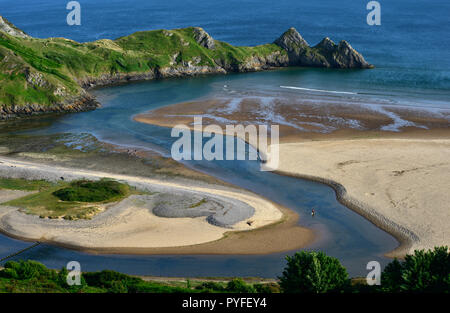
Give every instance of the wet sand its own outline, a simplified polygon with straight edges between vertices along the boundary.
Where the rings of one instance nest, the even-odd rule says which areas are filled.
[[[248,98],[233,103],[226,99],[213,99],[172,105],[136,116],[135,121],[169,127],[184,124],[193,129],[193,115],[203,115],[203,125],[217,124],[223,127],[227,124],[280,124],[280,165],[277,171],[281,174],[315,180],[329,185],[336,189],[338,200],[397,238],[402,245],[387,256],[401,257],[415,249],[428,249],[438,245],[450,245],[450,236],[446,222],[450,216],[448,204],[450,200],[447,190],[450,183],[450,126],[448,111],[435,112],[406,108],[328,105],[311,105],[307,103],[287,103],[283,101],[272,100],[270,105],[259,99]],[[267,110],[260,110],[265,106]]]
[[[203,127],[214,123],[221,126],[229,124],[234,125],[238,124],[247,125],[252,124],[279,125],[281,141],[287,138],[301,138],[312,135],[331,134],[343,130],[348,130],[358,132],[375,131],[398,132],[410,129],[444,129],[450,127],[450,111],[428,111],[424,109],[413,109],[403,107],[397,108],[385,106],[366,106],[359,104],[325,103],[319,104],[306,101],[287,99],[262,99],[249,97],[241,99],[209,99],[191,102],[178,103],[135,116],[134,121],[168,127],[173,127],[180,124],[185,125],[193,129],[193,122],[194,116],[202,116]]]

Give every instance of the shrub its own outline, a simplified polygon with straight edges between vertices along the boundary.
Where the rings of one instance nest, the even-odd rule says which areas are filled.
[[[89,286],[104,288],[111,292],[127,292],[140,282],[142,282],[142,279],[135,277],[128,276],[128,275],[109,270],[104,270],[104,271],[92,273],[87,273],[83,274],[84,279]]]
[[[59,189],[52,194],[63,201],[78,202],[101,202],[125,196],[129,192],[129,188],[127,185],[114,181],[104,179],[102,180],[93,182],[91,181],[78,181],[71,183],[70,187]]]
[[[390,262],[385,268],[381,276],[382,288],[387,291],[399,291],[402,281],[402,264],[396,259],[393,260],[395,261]]]
[[[222,291],[222,293],[225,289],[226,288],[222,285],[216,282],[203,282],[203,283],[199,285],[195,288],[196,290],[213,291]]]
[[[302,251],[291,257],[286,256],[287,264],[280,279],[280,285],[283,291],[287,293],[321,293],[342,291],[348,286],[349,282],[347,271],[339,262],[336,258],[330,257],[321,252],[308,252]]]
[[[34,261],[21,261],[17,262],[13,261],[7,261],[4,266],[4,270],[0,272],[2,277],[23,280],[27,279],[45,277],[52,278],[56,276],[56,272],[48,269],[42,264],[38,262]]]
[[[279,293],[281,292],[279,284],[275,283],[266,283],[262,284],[254,284],[253,286],[255,289],[257,293],[263,293],[267,294],[272,293]]]
[[[240,278],[236,278],[227,283],[226,291],[236,293],[255,293],[256,291],[252,286],[247,284]]]
[[[416,250],[413,255],[406,255],[404,262],[400,262],[395,260],[388,265],[383,272],[382,277],[382,287],[384,291],[393,292],[450,292],[450,255],[448,247],[435,247],[434,250]]]

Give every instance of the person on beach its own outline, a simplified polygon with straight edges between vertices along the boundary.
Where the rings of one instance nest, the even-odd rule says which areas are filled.
[[[311,214],[314,218],[315,215],[315,212],[314,207],[311,212]]]

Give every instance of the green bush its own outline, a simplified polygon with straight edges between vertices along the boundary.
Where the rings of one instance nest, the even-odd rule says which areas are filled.
[[[199,290],[208,291],[214,291],[221,292],[225,291],[225,287],[219,283],[215,282],[203,282],[202,284],[198,285],[195,289]]]
[[[267,294],[272,293],[280,293],[281,291],[279,284],[275,283],[266,283],[262,284],[254,284],[253,286],[255,289],[257,293],[263,293]]]
[[[114,293],[179,293],[198,292],[198,291],[185,288],[176,287],[154,282],[147,282],[139,278],[130,276],[112,271],[105,271],[93,273],[83,273],[81,277],[81,286],[68,286],[67,281],[68,270],[64,267],[59,271],[48,269],[43,265],[34,261],[24,261],[16,262],[10,261],[5,264],[5,268],[0,271],[0,293],[5,292],[18,292],[22,293],[37,292],[41,293],[54,292],[67,292],[71,293],[90,292],[101,293],[105,292]]]
[[[125,196],[129,192],[129,188],[127,185],[114,181],[109,180],[91,181],[78,181],[71,183],[70,187],[59,189],[52,194],[63,201],[78,202],[101,202],[111,200]]]
[[[42,264],[38,262],[32,261],[21,261],[17,262],[13,261],[7,261],[4,266],[4,270],[0,272],[0,277],[22,280],[45,277],[55,277],[56,275],[55,271],[49,270]]]
[[[280,285],[283,291],[287,293],[321,293],[342,291],[347,288],[349,281],[348,275],[346,270],[339,262],[336,258],[330,257],[321,252],[308,252],[302,251],[291,257],[286,257],[287,264],[280,279]]]
[[[236,278],[228,282],[226,289],[227,292],[240,293],[255,293],[256,291],[253,287],[253,286],[247,284],[240,278]]]
[[[450,255],[448,247],[435,247],[434,250],[416,250],[413,255],[406,255],[404,262],[400,262],[396,260],[387,265],[382,274],[382,278],[381,282],[383,291],[392,292],[450,292]]]
[[[87,284],[90,286],[98,287],[107,289],[112,292],[128,292],[128,288],[133,286],[142,281],[140,278],[128,276],[128,275],[109,270],[103,270],[105,271],[90,273],[84,273],[83,276]]]

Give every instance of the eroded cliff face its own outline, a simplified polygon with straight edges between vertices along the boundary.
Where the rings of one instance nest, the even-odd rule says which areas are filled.
[[[0,32],[3,32],[8,34],[12,36],[23,38],[32,38],[29,36],[21,30],[17,28],[5,18],[1,16],[0,17]]]

